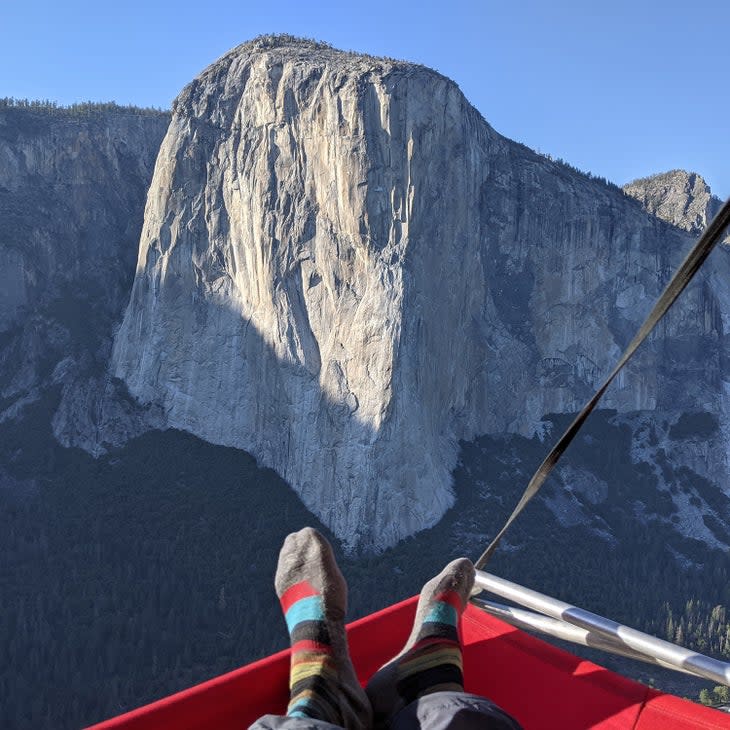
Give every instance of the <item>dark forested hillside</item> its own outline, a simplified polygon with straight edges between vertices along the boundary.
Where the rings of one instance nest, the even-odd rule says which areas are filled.
[[[56,445],[47,429],[48,418],[41,405],[29,410],[23,431],[5,427],[1,436],[2,464],[10,465],[0,475],[0,590],[5,608],[0,615],[0,645],[4,659],[0,673],[0,727],[78,727],[208,677],[282,646],[285,636],[271,617],[277,610],[276,596],[269,587],[276,560],[276,548],[288,531],[312,519],[272,471],[259,469],[246,453],[210,446],[180,432],[155,432],[129,444],[124,451],[96,461],[83,452]],[[27,443],[30,421],[37,424],[34,443]]]
[[[287,533],[309,523],[322,528],[281,479],[241,451],[212,446],[179,431],[152,432],[97,460],[78,450],[61,448],[50,436],[48,410],[52,408],[51,396],[27,409],[23,424],[0,424],[0,590],[4,609],[0,614],[0,697],[1,728],[77,728],[191,685],[284,646],[287,639],[272,586],[278,548]],[[729,656],[726,607],[730,602],[726,556],[687,541],[680,548],[699,562],[696,569],[682,571],[667,555],[664,542],[672,536],[656,525],[642,533],[629,528],[608,545],[582,527],[560,528],[545,505],[537,503],[509,537],[508,544],[489,567],[494,572],[661,635],[681,640],[717,655]],[[459,502],[442,523],[382,555],[358,559],[339,556],[349,583],[352,618],[412,594],[450,558],[463,554],[474,557],[509,509],[528,472],[545,449],[538,440],[512,438],[463,444],[461,464],[455,475]],[[621,459],[605,459],[604,470],[617,496],[632,487],[636,499],[652,499],[638,475]],[[612,436],[617,454],[623,447],[606,412],[589,425],[588,438]],[[616,498],[601,506],[596,515],[616,528],[621,523],[622,503]],[[669,688],[696,696],[701,685],[678,678]],[[581,445],[571,457],[575,463],[596,453]],[[623,671],[640,671],[626,663],[612,663]],[[642,677],[659,677],[649,669]]]

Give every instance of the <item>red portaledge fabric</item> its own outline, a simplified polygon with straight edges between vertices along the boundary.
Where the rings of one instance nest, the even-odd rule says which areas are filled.
[[[658,692],[549,645],[490,616],[470,605],[465,612],[462,622],[466,690],[488,697],[518,719],[526,730],[583,730],[587,728],[655,730],[702,728],[730,728],[730,715]],[[284,712],[288,696],[289,650],[287,650],[120,716],[93,726],[95,730],[243,730],[262,714]],[[413,598],[348,625],[348,635],[351,652],[362,683],[399,650],[409,634],[417,600]]]

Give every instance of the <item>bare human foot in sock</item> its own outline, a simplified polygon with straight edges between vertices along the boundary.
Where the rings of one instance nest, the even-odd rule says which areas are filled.
[[[374,713],[376,728],[382,727],[400,710],[420,697],[438,691],[463,691],[462,655],[458,631],[458,622],[473,587],[475,571],[471,562],[464,557],[450,563],[441,573],[426,584],[421,592],[411,634],[402,651],[372,677],[366,688]]]
[[[371,710],[369,702],[357,679],[348,651],[344,621],[347,604],[347,585],[338,567],[331,547],[324,537],[312,528],[306,528],[286,538],[280,553],[275,580],[275,585],[285,617],[292,645],[290,677],[290,699],[287,715],[324,720],[348,729],[370,728],[371,724]]]

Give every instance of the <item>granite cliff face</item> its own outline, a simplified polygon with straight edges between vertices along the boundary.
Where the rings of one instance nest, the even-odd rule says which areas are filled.
[[[484,292],[478,269],[479,187],[470,170],[492,135],[452,82],[421,69],[299,45],[270,50],[246,47],[230,54],[198,78],[178,97],[150,190],[132,299],[114,346],[113,371],[141,402],[161,404],[170,425],[195,433],[210,441],[244,448],[286,477],[308,506],[350,543],[382,547],[437,521],[453,501],[449,484],[456,453],[455,435],[443,422],[466,418],[479,349],[463,338],[463,330],[481,311]],[[468,150],[461,142],[474,128],[481,145]],[[458,351],[466,367],[454,368],[450,360]]]
[[[114,324],[122,315],[132,280],[145,196],[160,142],[169,121],[168,114],[138,114],[123,110],[73,113],[69,110],[38,110],[8,107],[0,109],[0,372],[0,421],[18,417],[24,407],[50,388],[59,387],[63,396],[54,420],[62,444],[83,445],[94,451],[93,435],[99,419],[107,436],[121,429],[120,439],[131,435],[142,421],[136,416],[123,425],[125,408],[117,398],[105,418],[99,405],[99,393],[119,388],[105,376]]]
[[[590,179],[498,135],[468,103],[453,82],[423,67],[344,53],[306,42],[263,40],[238,47],[203,72],[178,96],[151,183],[131,300],[114,343],[111,371],[141,404],[164,414],[164,423],[217,443],[246,449],[285,478],[310,508],[351,548],[380,549],[437,522],[452,503],[451,478],[460,440],[488,433],[540,434],[546,414],[575,412],[614,362],[691,241],[690,235],[651,216],[619,190]],[[730,311],[727,251],[718,251],[655,338],[607,396],[604,404],[624,414],[648,411],[672,424],[684,410],[712,413],[720,426],[704,446],[687,445],[702,473],[725,473],[725,448],[711,448],[727,442],[724,345]],[[698,498],[686,510],[708,507]]]
[[[696,235],[701,233],[721,207],[722,201],[714,195],[704,179],[696,173],[679,170],[673,170],[668,172],[653,175],[633,181],[623,186],[623,190],[632,197],[638,200],[648,212],[680,228]]]

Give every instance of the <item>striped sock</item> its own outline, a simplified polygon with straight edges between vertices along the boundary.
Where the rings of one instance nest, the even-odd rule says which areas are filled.
[[[424,618],[414,644],[398,661],[396,687],[398,693],[407,704],[427,693],[449,690],[463,691],[463,671],[461,647],[458,634],[458,623],[463,607],[459,594],[454,590],[441,592],[435,595]]]
[[[280,553],[275,584],[291,640],[290,697],[287,716],[323,720],[350,730],[370,729],[372,714],[368,699],[358,680],[349,656],[344,622],[347,600],[347,586],[337,564],[331,547],[323,536],[310,527],[286,537]]]
[[[440,691],[463,691],[462,651],[458,633],[458,623],[470,594],[474,580],[474,568],[469,560],[462,558],[452,562],[437,576],[422,588],[411,634],[402,651],[372,677],[366,688],[375,715],[375,728],[384,727],[399,710],[424,695]]]
[[[287,710],[287,716],[321,719],[335,723],[339,717],[336,700],[328,689],[328,683],[336,682],[336,668],[333,661],[330,634],[325,620],[322,596],[306,580],[295,584],[285,591],[280,599],[291,641],[290,700]]]

